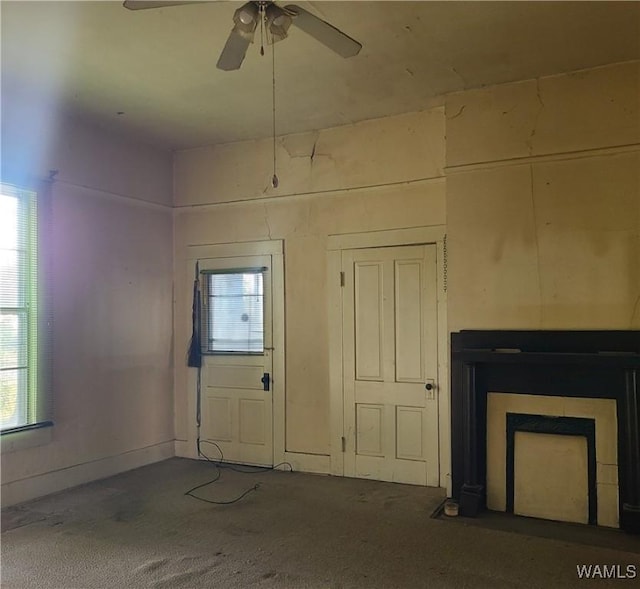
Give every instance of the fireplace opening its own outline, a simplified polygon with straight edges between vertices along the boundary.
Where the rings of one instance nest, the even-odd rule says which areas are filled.
[[[594,525],[598,524],[596,472],[595,420],[571,417],[557,417],[512,413],[506,414],[506,512],[521,515]]]
[[[556,521],[596,525],[597,521],[594,507],[595,491],[589,486],[588,467],[588,449],[585,437],[527,432],[515,432],[515,443],[514,471],[507,475],[507,484],[513,486],[510,490],[508,485],[506,511],[516,515]]]
[[[452,494],[460,503],[460,515],[473,517],[486,508],[551,519],[562,519],[562,512],[572,521],[622,528],[629,533],[640,533],[640,331],[463,331],[451,334],[452,359]]]

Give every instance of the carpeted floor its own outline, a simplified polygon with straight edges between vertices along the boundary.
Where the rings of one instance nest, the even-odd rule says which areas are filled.
[[[369,481],[281,472],[244,474],[224,469],[220,481],[197,492],[207,499],[226,500],[235,498],[258,483],[260,487],[232,505],[211,505],[184,495],[186,490],[216,476],[214,465],[182,459],[173,459],[2,511],[2,589],[199,588],[289,587],[294,588],[409,588],[604,587],[640,586],[640,539],[621,532],[591,529],[586,537],[576,525],[553,538],[554,523],[543,533],[528,534],[526,520],[519,519],[512,532],[503,519],[498,527],[490,517],[487,522],[429,517],[444,497],[439,490]],[[634,580],[579,580],[575,565],[597,564],[636,565],[639,576]]]

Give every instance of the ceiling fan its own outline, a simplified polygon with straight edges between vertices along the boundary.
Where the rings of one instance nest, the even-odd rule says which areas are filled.
[[[249,46],[253,41],[257,25],[263,22],[269,32],[268,41],[272,43],[285,39],[290,25],[294,25],[333,51],[346,58],[354,56],[359,53],[362,45],[332,25],[300,7],[292,4],[280,8],[273,0],[249,1],[236,10],[233,17],[234,25],[218,60],[217,67],[223,71],[239,70]],[[177,5],[202,3],[198,1],[164,1],[142,0],[126,0],[123,4],[126,9],[134,10],[158,8]]]

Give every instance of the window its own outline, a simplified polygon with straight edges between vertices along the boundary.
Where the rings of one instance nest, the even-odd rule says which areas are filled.
[[[40,327],[50,324],[45,307],[46,300],[43,281],[42,254],[39,244],[39,199],[36,193],[0,183],[0,421],[0,430],[4,433],[47,424],[49,400],[44,397],[46,376],[45,345],[48,349],[47,335]]]
[[[264,305],[262,268],[258,269],[242,269],[221,273],[204,273],[205,296],[204,301],[204,324],[203,353],[251,353],[262,354],[264,350]]]

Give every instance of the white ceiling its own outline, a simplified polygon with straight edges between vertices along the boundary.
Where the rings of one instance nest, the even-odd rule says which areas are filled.
[[[456,90],[529,78],[640,58],[640,2],[393,2],[371,1],[333,2],[316,1],[297,3],[359,40],[364,47],[358,56],[344,60],[292,26],[288,39],[276,45],[277,133],[284,134],[341,125],[361,120],[425,109],[439,96]],[[48,2],[2,1],[2,90],[24,86],[62,102],[65,107],[137,135],[164,148],[176,149],[269,136],[271,132],[271,56],[259,56],[259,43],[251,46],[240,71],[222,72],[214,67],[231,27],[233,12],[242,2],[215,2],[134,12],[124,9],[119,2]]]

